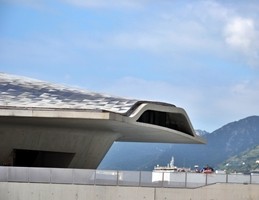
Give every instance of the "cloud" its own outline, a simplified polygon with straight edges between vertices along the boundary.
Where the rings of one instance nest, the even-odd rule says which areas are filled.
[[[217,1],[192,1],[186,4],[180,4],[176,6],[175,2],[160,2],[158,9],[151,9],[155,4],[150,0],[123,0],[119,1],[115,0],[61,0],[59,2],[85,8],[108,8],[112,11],[113,8],[145,8],[146,15],[139,15],[139,18],[133,22],[126,17],[122,19],[124,25],[115,26],[111,24],[112,29],[108,29],[103,32],[93,33],[97,30],[88,30],[83,33],[73,32],[73,25],[69,25],[70,30],[64,30],[63,33],[67,31],[70,37],[65,39],[76,48],[87,49],[106,49],[113,48],[137,51],[137,50],[167,55],[179,55],[188,56],[189,53],[197,53],[201,55],[208,54],[219,57],[226,57],[233,54],[242,55],[244,60],[251,66],[258,66],[259,62],[259,36],[257,28],[256,19],[250,18],[244,18],[231,7]],[[34,0],[21,0],[20,4],[28,5]],[[18,0],[10,0],[10,2],[18,3]],[[38,1],[40,6],[44,1]],[[109,18],[106,23],[109,24]],[[225,48],[226,45],[231,48]],[[232,57],[227,58],[232,60]]]
[[[155,53],[180,53],[197,52],[198,49],[200,52],[209,50],[213,51],[217,49],[219,44],[215,42],[214,38],[210,37],[209,33],[206,27],[200,23],[191,19],[181,20],[180,19],[166,20],[160,18],[156,19],[151,19],[152,22],[143,23],[137,27],[128,30],[119,32],[113,35],[110,40],[112,44],[125,49],[142,50]]]
[[[226,43],[235,48],[242,50],[246,50],[250,48],[255,38],[255,30],[254,23],[252,19],[236,18],[232,20],[231,21],[231,22],[226,25],[225,30],[226,39]]]
[[[256,67],[259,67],[259,32],[256,28],[255,23],[253,19],[249,18],[236,17],[229,21],[226,25],[224,30],[225,40],[226,44],[230,46],[231,48],[245,56],[249,65]]]
[[[251,113],[255,114],[259,114],[259,108],[257,105],[259,101],[259,81],[257,80],[247,80],[235,84],[229,87],[222,90],[223,93],[225,94],[223,98],[217,99],[217,103],[218,109],[222,111],[225,115],[239,116],[236,118],[240,118],[245,117],[251,115]]]
[[[221,3],[218,1],[196,1],[178,8],[178,13],[175,8],[156,11],[154,15],[147,18],[143,18],[138,21],[138,24],[134,24],[134,27],[129,27],[129,29],[121,30],[114,34],[110,37],[111,45],[116,45],[121,48],[136,50],[141,50],[155,53],[177,54],[199,53],[200,55],[209,54],[221,58],[231,60],[239,60],[253,67],[259,67],[259,32],[258,15],[253,15],[246,17],[250,14],[239,12],[229,5]]]
[[[155,11],[154,15],[150,15],[146,18],[140,18],[137,23],[131,24],[127,30],[126,28],[116,32],[110,39],[112,44],[122,48],[128,49],[141,50],[158,53],[183,53],[196,52],[216,53],[221,54],[221,49],[224,48],[224,42],[222,39],[221,33],[225,23],[232,11],[213,1],[197,1],[176,8],[172,3],[170,9],[166,8]]]

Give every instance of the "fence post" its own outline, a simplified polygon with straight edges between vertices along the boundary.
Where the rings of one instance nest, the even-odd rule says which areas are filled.
[[[49,174],[50,176],[50,180],[49,178],[50,181],[50,185],[52,182],[52,170],[53,169],[49,168],[50,172]]]
[[[119,184],[119,170],[117,170],[117,175],[116,186],[120,185]]]
[[[72,169],[72,184],[74,184],[74,170],[76,169]]]
[[[164,173],[166,172],[162,172],[162,187],[164,187]]]
[[[228,183],[228,173],[226,173],[226,183]]]
[[[139,171],[139,188],[141,185],[141,171]]]
[[[185,172],[185,188],[187,188],[187,172]]]
[[[94,185],[96,185],[96,171],[98,170],[94,170]]]
[[[6,177],[8,183],[9,181],[9,167],[7,167],[7,172]]]

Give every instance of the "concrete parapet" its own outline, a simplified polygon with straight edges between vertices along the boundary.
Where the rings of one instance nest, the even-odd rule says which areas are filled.
[[[122,200],[192,200],[259,200],[259,185],[229,184],[217,184],[194,189],[170,188],[133,187],[111,186],[81,185],[52,184],[32,183],[23,183],[1,182],[0,185],[0,200],[61,200]]]
[[[165,188],[157,188],[156,190],[156,194],[155,199],[158,200],[258,200],[259,198],[259,185],[254,185],[234,184],[216,184],[212,185],[199,188],[193,189],[187,189]]]
[[[148,199],[146,200],[154,199],[154,188],[130,187],[104,186],[75,185],[55,184],[47,184],[25,183],[10,183],[6,182],[4,183],[0,183],[0,200],[54,200],[116,200],[139,200]]]

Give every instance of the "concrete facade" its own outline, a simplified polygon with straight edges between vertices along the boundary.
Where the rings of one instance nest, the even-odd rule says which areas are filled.
[[[217,184],[195,189],[163,188],[137,187],[106,186],[73,185],[57,184],[47,184],[25,183],[20,183],[2,182],[0,185],[0,200],[61,200],[59,199],[66,200],[259,200],[259,185],[228,184]]]

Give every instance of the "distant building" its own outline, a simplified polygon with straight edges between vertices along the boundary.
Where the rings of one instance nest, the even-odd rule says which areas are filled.
[[[152,182],[164,182],[164,181],[168,182],[172,181],[173,177],[175,177],[175,175],[171,173],[180,172],[191,172],[191,169],[189,168],[182,167],[178,167],[174,165],[174,157],[172,156],[170,163],[169,162],[167,166],[158,166],[160,165],[155,166],[153,171],[152,174]]]

